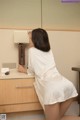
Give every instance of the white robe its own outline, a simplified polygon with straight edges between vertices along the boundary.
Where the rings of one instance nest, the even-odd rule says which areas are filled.
[[[45,111],[45,109],[44,105],[54,104],[58,102],[62,102],[73,97],[76,97],[78,94],[76,89],[72,82],[67,79],[59,73],[56,67],[55,60],[54,62],[54,57],[51,49],[49,52],[44,52],[34,47],[30,47],[32,48],[29,48],[28,53],[28,73],[30,73],[35,75],[35,80],[34,85],[37,95],[42,106]]]

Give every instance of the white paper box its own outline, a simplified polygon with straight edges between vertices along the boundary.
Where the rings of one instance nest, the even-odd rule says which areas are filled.
[[[22,43],[26,43],[24,44],[29,43],[29,40],[28,31],[24,30],[15,30],[14,33],[14,43],[18,43],[16,44]]]

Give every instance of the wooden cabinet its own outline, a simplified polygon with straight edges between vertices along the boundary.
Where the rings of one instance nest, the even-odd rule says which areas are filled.
[[[79,110],[79,117],[80,115],[80,67],[72,67],[72,70],[77,71],[79,74],[78,87],[78,98]]]
[[[23,111],[37,110],[41,110],[42,108],[39,102],[38,98],[36,94],[35,89],[33,85],[34,79],[32,78],[28,79],[30,78],[26,79],[20,79],[0,80],[0,113],[16,112]]]

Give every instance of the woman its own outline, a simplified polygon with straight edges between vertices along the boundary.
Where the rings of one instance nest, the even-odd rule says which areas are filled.
[[[76,116],[66,116],[64,115],[67,110],[74,99],[78,94],[73,84],[59,73],[56,67],[55,60],[54,62],[54,57],[52,51],[50,47],[50,45],[47,32],[45,30],[38,28],[39,29],[35,29],[30,33],[29,34],[30,41],[29,56],[28,68],[29,68],[27,72],[35,75],[35,79],[34,86],[40,102],[43,108],[46,118],[46,120],[80,120],[80,117]],[[19,72],[25,72],[26,74],[26,70],[23,66],[19,65],[19,69],[18,67]]]

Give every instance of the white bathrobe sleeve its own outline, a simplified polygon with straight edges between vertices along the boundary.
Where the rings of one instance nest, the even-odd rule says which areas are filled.
[[[31,52],[32,51],[28,50],[28,69],[27,73],[30,74],[34,75],[34,70],[32,64]]]

